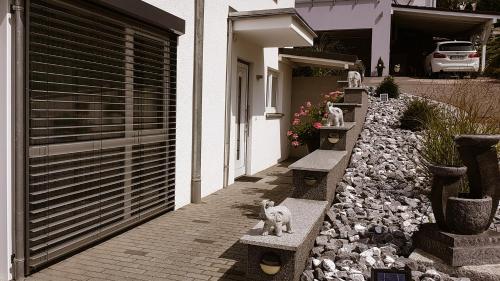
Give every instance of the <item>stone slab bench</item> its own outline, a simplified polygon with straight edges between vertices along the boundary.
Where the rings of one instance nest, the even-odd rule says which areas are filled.
[[[294,188],[291,197],[296,198],[301,198],[314,200],[327,201],[331,204],[334,198],[337,184],[342,177],[349,160],[349,157],[346,150],[316,150],[297,161],[289,166],[293,174],[293,184]]]
[[[353,137],[349,138],[348,135],[353,135],[354,131],[352,130],[356,124],[355,122],[344,122],[344,126],[338,126],[340,127],[332,126],[324,126],[320,128],[320,150],[346,150],[347,140]]]
[[[361,109],[362,105],[363,104],[357,103],[333,103],[333,106],[337,107],[341,109],[342,109],[344,116],[344,121],[347,122],[355,122],[356,120],[356,112]]]
[[[264,222],[262,221],[255,225],[247,234],[240,238],[240,243],[247,245],[248,249],[247,270],[247,280],[278,281],[298,281],[305,267],[306,261],[313,246],[316,237],[319,232],[327,207],[328,202],[291,198],[286,198],[280,205],[286,206],[291,211],[292,217],[292,225],[293,233],[288,233],[284,232],[282,236],[278,237],[273,235],[261,236]],[[264,273],[261,267],[261,262],[269,256],[278,257],[280,269],[276,274],[272,275]]]

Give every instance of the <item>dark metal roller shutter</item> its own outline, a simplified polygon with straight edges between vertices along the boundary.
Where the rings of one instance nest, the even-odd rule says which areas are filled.
[[[28,2],[27,24],[28,28],[27,52],[29,72],[27,110],[28,133],[27,172],[28,191],[27,208],[27,268],[30,273],[58,258],[132,225],[174,208],[176,81],[176,59],[177,35],[169,31],[159,30],[84,1],[33,0]]]

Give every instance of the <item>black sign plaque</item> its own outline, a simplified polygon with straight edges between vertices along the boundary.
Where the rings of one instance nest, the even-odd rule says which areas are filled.
[[[408,268],[403,270],[395,269],[372,269],[371,274],[371,281],[411,281],[411,270]]]

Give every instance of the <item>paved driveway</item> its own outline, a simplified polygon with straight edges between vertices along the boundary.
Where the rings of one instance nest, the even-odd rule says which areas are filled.
[[[263,178],[256,182],[238,182],[205,198],[202,204],[192,204],[159,217],[137,227],[32,275],[26,280],[31,281],[113,280],[120,281],[153,280],[245,280],[245,264],[240,261],[245,260],[246,250],[237,240],[258,221],[257,215],[259,210],[257,203],[264,199],[271,199],[278,203],[285,199],[289,194],[292,180],[290,171],[286,168],[289,163],[285,162],[255,175]]]
[[[452,104],[457,105],[464,102],[459,98],[462,92],[466,98],[466,102],[479,102],[483,109],[483,113],[490,117],[495,117],[500,123],[500,80],[482,78],[474,79],[425,79],[405,77],[395,77],[396,82],[400,85],[401,91],[410,94],[417,95]],[[373,77],[367,77],[364,84],[375,86],[381,82],[383,78]]]

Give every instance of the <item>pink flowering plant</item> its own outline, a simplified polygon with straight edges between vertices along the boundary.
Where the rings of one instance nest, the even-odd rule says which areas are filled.
[[[323,95],[321,101],[318,105],[314,105],[309,101],[300,107],[298,112],[294,113],[292,120],[291,128],[287,132],[287,136],[293,147],[297,147],[303,145],[312,140],[318,139],[319,144],[319,130],[322,126],[322,122],[325,115],[325,107],[327,102],[338,102],[342,98],[341,93],[337,91]]]

